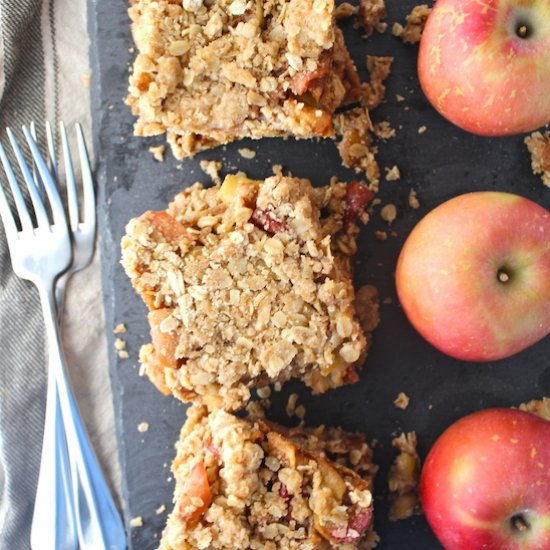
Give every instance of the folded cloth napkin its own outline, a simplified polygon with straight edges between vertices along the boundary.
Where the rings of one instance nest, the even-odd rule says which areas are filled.
[[[3,229],[0,225],[0,550],[23,550],[30,547],[29,537],[41,450],[45,405],[46,372],[45,367],[45,338],[39,298],[34,285],[16,277],[12,270]],[[81,122],[91,148],[90,123],[88,45],[86,19],[86,0],[0,0],[0,140],[5,143],[4,127],[10,126],[16,129],[34,120],[41,128],[44,121],[56,122],[62,119],[71,130],[74,120]],[[98,258],[90,267],[74,277],[68,289],[63,326],[63,339],[71,377],[79,405],[98,456],[108,480],[117,493],[119,478],[110,387],[108,377]],[[0,169],[0,181],[5,181],[3,173]]]

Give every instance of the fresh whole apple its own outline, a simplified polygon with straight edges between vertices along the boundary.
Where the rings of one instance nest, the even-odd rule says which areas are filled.
[[[470,361],[492,361],[510,356],[528,347],[550,333],[550,212],[531,200],[510,193],[485,191],[465,194],[448,200],[427,214],[414,228],[404,244],[397,263],[396,282],[399,300],[409,320],[422,336],[438,349],[455,358]]]
[[[418,72],[421,86],[428,99],[441,114],[459,127],[474,133],[489,136],[508,135],[531,131],[550,122],[550,0],[438,0],[430,13],[421,39],[418,62]]]
[[[490,409],[471,414],[457,421],[442,434],[429,452],[421,474],[420,489],[423,509],[429,524],[446,550],[550,550],[550,422],[530,413],[509,409]]]

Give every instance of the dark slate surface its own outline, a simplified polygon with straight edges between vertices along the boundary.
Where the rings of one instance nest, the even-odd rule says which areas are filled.
[[[380,199],[397,204],[399,215],[392,228],[398,234],[384,242],[374,240],[374,231],[388,229],[376,214],[362,235],[357,259],[356,282],[377,284],[381,298],[393,301],[381,306],[382,320],[358,384],[314,398],[299,384],[288,384],[275,400],[271,418],[289,423],[283,412],[288,394],[297,390],[307,409],[306,423],[341,425],[347,429],[364,431],[380,442],[374,455],[381,468],[377,480],[376,529],[382,538],[380,550],[428,550],[440,548],[421,516],[394,524],[388,522],[385,479],[393,455],[391,436],[403,430],[417,430],[423,457],[442,429],[464,414],[489,406],[508,406],[550,393],[550,337],[511,359],[488,365],[467,364],[445,357],[422,340],[409,325],[397,303],[392,275],[403,240],[420,217],[442,201],[463,192],[477,190],[506,190],[522,194],[550,208],[550,191],[532,174],[522,136],[504,139],[488,139],[469,135],[451,126],[430,108],[420,92],[415,74],[416,46],[404,45],[388,32],[365,42],[349,23],[344,24],[347,40],[360,71],[365,78],[365,53],[396,56],[394,69],[388,83],[387,102],[372,114],[374,121],[389,120],[399,133],[388,144],[380,143],[380,165],[390,167],[397,163],[403,176],[400,182],[382,182]],[[198,166],[200,159],[225,159],[225,172],[240,169],[257,178],[267,177],[273,163],[281,163],[295,174],[324,185],[333,173],[346,181],[357,176],[342,167],[333,142],[266,140],[259,142],[243,142],[198,155],[195,159],[177,162],[168,153],[163,164],[155,162],[147,148],[163,139],[147,140],[132,137],[132,116],[123,101],[126,91],[128,70],[133,54],[125,0],[89,0],[92,43],[94,123],[98,169],[97,178],[101,194],[100,229],[106,325],[110,351],[113,347],[112,327],[125,322],[129,359],[121,360],[111,351],[110,364],[123,472],[123,502],[126,525],[133,516],[143,516],[144,526],[130,530],[129,546],[136,550],[155,549],[167,514],[154,512],[162,503],[170,510],[172,490],[169,468],[178,431],[185,418],[185,408],[173,399],[161,396],[146,379],[138,377],[138,347],[148,339],[145,307],[133,292],[119,264],[119,243],[126,221],[148,209],[163,209],[176,192],[197,180],[207,181]],[[388,22],[402,21],[416,1],[388,1]],[[398,410],[391,403],[401,390],[412,398],[407,411]],[[416,212],[406,206],[410,188],[417,189],[422,207]],[[258,152],[254,160],[244,160],[236,150],[246,146]],[[139,433],[136,426],[144,420],[151,426],[146,433]],[[407,97],[404,103],[396,102],[396,93]],[[417,129],[424,124],[428,130],[420,136]]]

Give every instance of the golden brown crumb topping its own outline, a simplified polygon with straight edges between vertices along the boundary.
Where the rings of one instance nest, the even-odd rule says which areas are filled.
[[[316,393],[358,380],[356,369],[365,357],[367,342],[356,313],[351,264],[359,229],[355,221],[373,194],[357,181],[347,185],[336,182],[322,188],[313,188],[308,180],[275,176],[261,182],[238,176],[228,176],[222,185],[207,189],[198,183],[179,194],[165,212],[147,212],[129,223],[122,244],[123,264],[135,288],[149,307],[152,344],[144,345],[139,356],[147,373],[162,391],[173,393],[185,401],[203,398],[210,406],[239,407],[249,398],[249,388],[300,376]],[[377,304],[372,301],[363,303],[363,316],[377,317]]]
[[[394,23],[392,30],[393,35],[400,38],[403,42],[412,44],[420,42],[423,30],[431,10],[431,9],[427,4],[423,4],[414,7],[410,14],[406,18],[406,23],[404,27],[399,23]]]
[[[522,403],[519,407],[520,410],[532,413],[542,418],[550,421],[550,397],[544,397],[540,400],[533,400],[526,403]]]
[[[550,132],[535,132],[525,138],[525,142],[531,155],[531,162],[533,173],[541,176],[543,184],[550,187]]]
[[[168,519],[160,546],[161,550],[201,549],[316,550],[336,548],[343,549],[372,548],[376,537],[372,531],[373,502],[371,490],[372,475],[375,469],[371,462],[371,451],[362,435],[345,433],[338,429],[286,429],[258,420],[243,420],[220,410],[208,414],[205,407],[193,406],[188,411],[188,419],[182,430],[172,468],[176,481],[173,510]],[[333,462],[332,455],[341,462]]]
[[[133,0],[129,13],[132,23],[132,34],[139,53],[133,67],[127,101],[137,118],[135,135],[148,136],[166,132],[176,158],[190,156],[203,149],[245,137],[257,138],[286,135],[301,137],[332,136],[332,112],[341,105],[359,97],[359,79],[340,32],[334,25],[334,0],[182,0]]]
[[[386,29],[387,24],[382,22],[387,16],[384,0],[360,0],[357,21],[357,25],[363,28],[364,32],[364,37],[367,38],[375,31],[382,32]]]
[[[415,514],[421,513],[418,482],[420,477],[421,465],[419,456],[416,450],[417,442],[416,432],[410,432],[408,433],[403,433],[392,441],[393,446],[397,448],[400,452],[395,459],[390,469],[388,480],[391,502],[389,516],[391,520],[398,520],[405,519]]]

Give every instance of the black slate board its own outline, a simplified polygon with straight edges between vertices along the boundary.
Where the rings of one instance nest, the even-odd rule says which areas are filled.
[[[387,102],[373,113],[374,121],[389,120],[398,131],[394,140],[380,144],[380,166],[398,165],[403,176],[399,182],[382,182],[379,198],[398,205],[398,218],[391,228],[398,234],[384,242],[375,240],[373,231],[389,229],[376,214],[362,235],[356,263],[356,284],[375,283],[382,298],[393,302],[381,305],[382,320],[358,384],[314,398],[299,383],[290,383],[275,397],[271,418],[288,424],[284,409],[288,394],[296,390],[307,409],[306,423],[337,425],[364,432],[379,442],[374,456],[382,468],[377,478],[376,529],[381,536],[380,550],[428,550],[440,548],[422,516],[396,523],[387,521],[386,474],[395,453],[391,447],[391,436],[403,430],[417,430],[420,442],[419,449],[423,457],[440,432],[456,419],[472,411],[491,406],[509,406],[550,393],[550,337],[511,359],[488,365],[467,364],[445,357],[422,340],[409,325],[396,301],[393,276],[397,256],[405,238],[420,217],[445,199],[470,190],[505,190],[524,195],[550,208],[550,193],[532,173],[522,136],[503,139],[487,139],[467,134],[450,125],[431,109],[420,91],[415,72],[417,47],[403,44],[388,32],[365,42],[349,21],[343,24],[349,49],[365,79],[365,54],[396,56],[393,71],[388,81]],[[142,516],[144,525],[129,530],[129,546],[135,550],[149,550],[156,548],[167,512],[154,513],[162,504],[171,509],[172,486],[169,468],[178,431],[185,418],[185,407],[173,399],[161,396],[146,379],[138,377],[137,357],[139,346],[148,340],[145,307],[133,291],[119,264],[119,243],[126,221],[148,209],[163,209],[178,191],[197,180],[208,181],[199,168],[200,159],[225,159],[225,171],[245,170],[251,177],[263,178],[271,174],[271,165],[278,162],[298,176],[310,178],[317,185],[326,184],[330,174],[338,175],[344,182],[357,176],[342,167],[333,142],[266,140],[259,142],[245,141],[198,155],[195,159],[177,162],[167,153],[165,163],[155,162],[147,148],[163,139],[146,140],[132,137],[133,118],[123,102],[127,86],[128,68],[133,58],[126,0],[89,0],[89,15],[92,43],[94,128],[100,198],[100,232],[106,325],[123,476],[123,503],[126,526],[132,517]],[[388,22],[402,21],[415,4],[414,0],[388,0]],[[114,352],[113,326],[125,322],[129,359],[120,360]],[[406,412],[394,408],[393,399],[403,390],[412,398]],[[406,206],[410,188],[417,189],[422,207],[417,212]],[[258,152],[253,160],[244,160],[236,151],[245,146]],[[136,426],[145,420],[150,430],[141,434]],[[406,102],[396,102],[396,93],[406,97]],[[417,129],[424,125],[428,128],[422,136]]]

